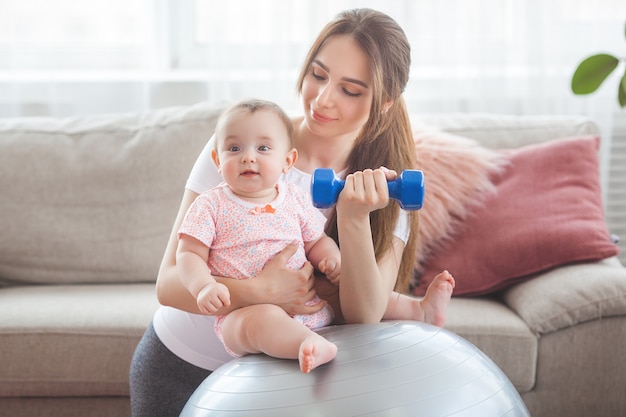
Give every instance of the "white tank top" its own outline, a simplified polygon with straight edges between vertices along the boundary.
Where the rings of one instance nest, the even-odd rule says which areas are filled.
[[[161,306],[154,315],[153,322],[156,334],[167,348],[182,359],[198,367],[212,371],[232,359],[215,334],[213,328],[215,317],[195,314],[169,307]],[[213,136],[201,152],[192,169],[186,184],[186,188],[199,194],[221,183],[222,179],[210,155],[214,146],[215,137]],[[292,182],[310,194],[311,174],[292,168],[287,174],[283,174],[282,180]],[[402,210],[394,235],[407,243],[409,234],[408,217],[406,212]],[[338,173],[342,177],[345,173]],[[324,215],[329,214],[327,209]]]

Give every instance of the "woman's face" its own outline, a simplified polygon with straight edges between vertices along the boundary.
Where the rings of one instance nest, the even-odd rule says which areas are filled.
[[[303,102],[305,122],[310,131],[317,135],[325,137],[339,137],[349,134],[356,138],[360,130],[367,120],[369,116],[373,95],[373,87],[368,58],[351,36],[347,35],[337,35],[328,39],[313,61],[303,81],[301,94]]]

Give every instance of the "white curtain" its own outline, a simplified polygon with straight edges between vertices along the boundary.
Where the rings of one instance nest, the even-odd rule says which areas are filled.
[[[277,101],[293,113],[299,111],[294,82],[307,48],[323,24],[343,8],[370,7],[385,11],[397,20],[405,30],[413,47],[411,80],[405,94],[410,111],[419,113],[459,111],[522,114],[587,114],[599,121],[605,137],[610,137],[613,112],[617,111],[617,70],[596,94],[584,97],[573,96],[569,86],[572,73],[582,58],[600,51],[626,56],[626,4],[625,0],[391,0],[81,0],[0,0],[0,117],[31,115],[69,116],[100,112],[123,112],[194,103],[203,100],[217,101],[259,96]]]

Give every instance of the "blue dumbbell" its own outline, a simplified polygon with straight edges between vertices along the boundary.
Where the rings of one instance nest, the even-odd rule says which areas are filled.
[[[424,179],[423,172],[419,170],[406,170],[401,173],[397,179],[388,182],[389,192],[390,197],[398,201],[401,207],[406,210],[418,210],[422,207],[424,198]],[[336,202],[339,194],[344,187],[345,181],[339,178],[332,169],[324,168],[319,168],[314,170],[312,177],[311,188],[311,193],[314,206],[318,208],[329,208]]]

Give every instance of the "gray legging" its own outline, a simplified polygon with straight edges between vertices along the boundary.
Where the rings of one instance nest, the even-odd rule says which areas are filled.
[[[200,384],[212,372],[192,365],[181,359],[165,347],[156,334],[151,323],[138,345],[132,359],[130,373],[130,387],[131,409],[132,417],[178,417],[184,406],[191,395]]]

